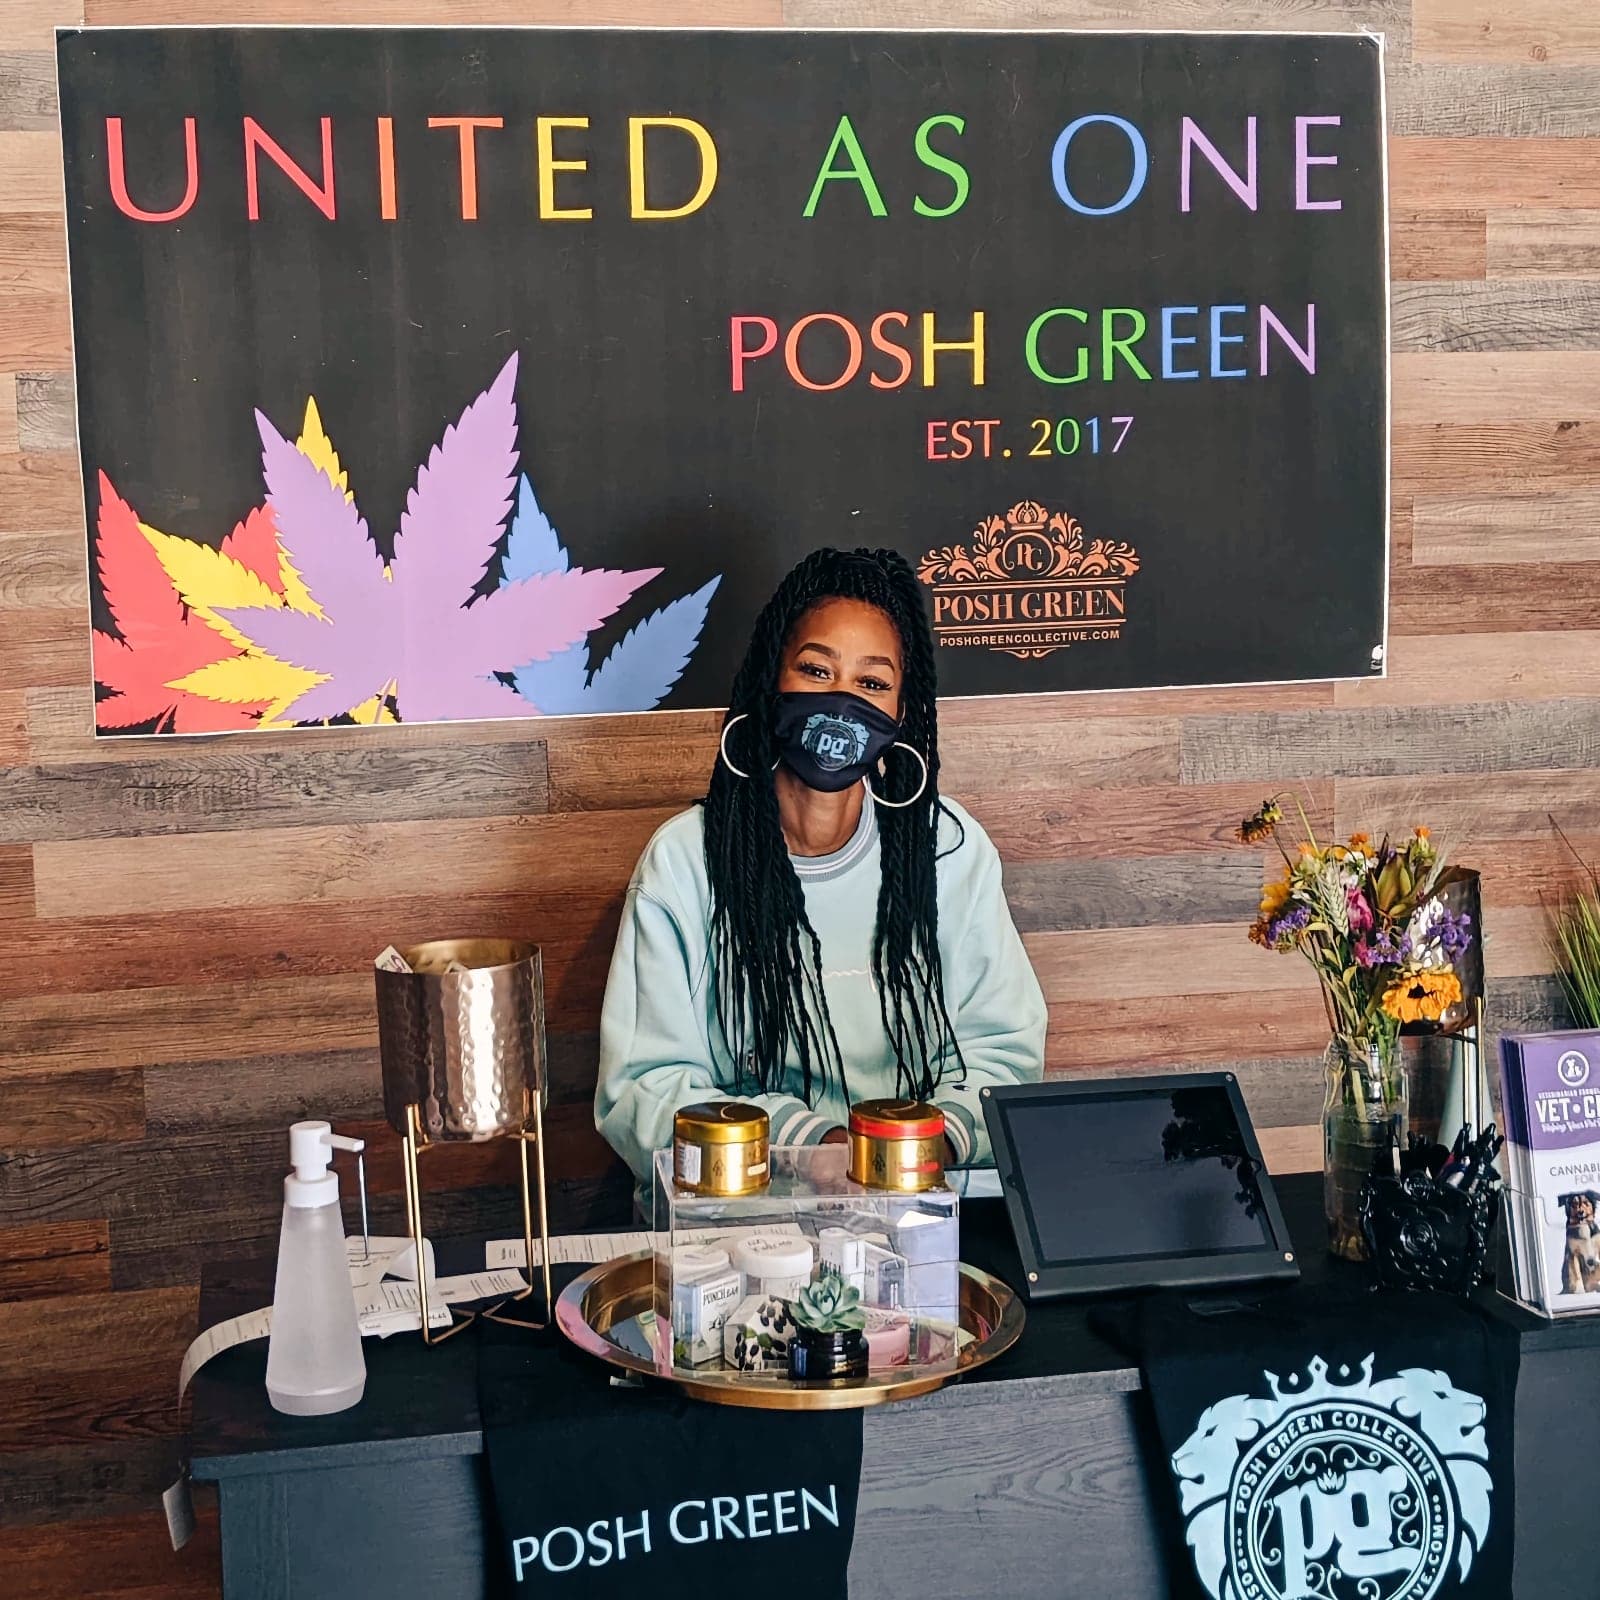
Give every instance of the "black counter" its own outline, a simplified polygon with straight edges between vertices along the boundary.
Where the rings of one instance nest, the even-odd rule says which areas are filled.
[[[1138,1368],[1091,1326],[1091,1306],[1061,1302],[1030,1307],[1024,1336],[1006,1356],[932,1395],[869,1410],[851,1591],[856,1600],[914,1593],[1126,1600],[1166,1600],[1168,1564],[1183,1554],[1169,1485],[1146,1475],[1145,1461],[1157,1459]],[[365,1342],[368,1384],[360,1406],[329,1418],[287,1418],[272,1410],[264,1393],[265,1344],[226,1351],[194,1379],[193,1475],[220,1485],[225,1600],[327,1600],[327,1596],[470,1597],[485,1594],[485,1491],[477,1397],[478,1331],[472,1330],[430,1349],[414,1333]],[[1600,1596],[1586,1544],[1592,1505],[1590,1451],[1573,1418],[1600,1406],[1600,1325],[1588,1318],[1549,1323],[1486,1293],[1485,1305],[1518,1328],[1523,1342],[1517,1423],[1517,1597]],[[1360,1275],[1324,1253],[1319,1179],[1293,1176],[1278,1185],[1291,1235],[1307,1279]],[[962,1207],[963,1258],[1013,1283],[1021,1278],[1001,1201],[971,1201]],[[270,1300],[271,1268],[266,1263],[206,1272],[200,1312],[203,1326]],[[597,1365],[552,1334],[540,1360],[541,1381],[595,1381]],[[441,1273],[482,1267],[481,1244],[439,1248]],[[627,1389],[607,1389],[596,1403],[628,1404]]]

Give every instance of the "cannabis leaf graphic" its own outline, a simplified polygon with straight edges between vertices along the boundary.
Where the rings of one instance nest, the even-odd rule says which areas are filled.
[[[491,385],[467,407],[419,469],[401,518],[392,564],[386,567],[354,502],[343,486],[257,412],[268,498],[283,551],[318,609],[316,614],[280,605],[219,606],[217,616],[249,642],[250,650],[304,671],[311,680],[284,709],[298,721],[324,719],[347,711],[392,687],[403,720],[426,721],[537,715],[540,708],[498,678],[577,645],[660,568],[627,572],[566,568],[516,577],[476,599],[473,595],[496,553],[511,497],[516,460],[515,358],[513,354]]]
[[[147,529],[102,470],[99,474],[95,552],[102,590],[118,633],[95,631],[92,639],[95,682],[112,693],[96,703],[96,725],[103,729],[119,729],[155,720],[158,731],[192,734],[254,727],[265,702],[217,703],[180,686],[187,676],[237,653],[237,646],[186,607],[163,567]],[[245,518],[223,541],[222,558],[271,596],[270,574],[277,578],[277,555],[269,517],[258,511]]]
[[[317,674],[247,650],[250,640],[220,614],[228,607],[273,605],[278,597],[293,610],[322,615],[278,540],[271,506],[263,504],[246,519],[250,539],[249,554],[171,536],[141,524],[173,586],[187,607],[234,643],[239,652],[201,667],[178,681],[176,686],[207,698],[231,704],[265,704],[258,727],[292,726],[284,717],[285,709],[319,681]],[[295,446],[349,499],[348,478],[322,425],[314,397],[307,399],[302,430]],[[350,710],[357,724],[394,720],[382,696],[377,695]],[[277,574],[264,585],[257,573]]]
[[[647,710],[659,704],[681,676],[703,629],[710,600],[720,581],[719,577],[645,618],[625,635],[591,676],[587,641],[581,641],[543,661],[527,666],[516,676],[516,689],[546,715],[591,714]],[[568,557],[547,515],[540,509],[527,475],[520,478],[517,507],[508,539],[503,572],[507,581],[568,570]]]

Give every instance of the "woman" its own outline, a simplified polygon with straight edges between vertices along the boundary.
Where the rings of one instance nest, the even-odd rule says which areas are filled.
[[[676,1109],[721,1096],[754,1100],[769,1112],[773,1144],[842,1142],[850,1103],[898,1094],[930,1099],[944,1111],[952,1165],[989,1164],[991,1157],[978,1091],[1041,1076],[1046,1015],[1042,995],[1004,900],[998,854],[975,820],[939,795],[933,646],[918,580],[895,551],[813,552],[786,577],[759,617],[737,678],[707,799],[664,824],[645,849],[629,888],[603,1006],[596,1125],[649,1192],[652,1152],[670,1146]]]

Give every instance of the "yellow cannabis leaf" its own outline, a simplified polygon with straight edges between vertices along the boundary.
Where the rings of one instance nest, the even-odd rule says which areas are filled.
[[[217,612],[217,608],[233,606],[277,606],[280,598],[256,573],[219,549],[165,533],[141,521],[139,528],[186,607],[238,649],[249,650],[250,640]],[[229,704],[269,702],[258,726],[272,726],[291,703],[318,679],[307,671],[267,656],[247,654],[215,662],[183,678],[186,691]]]
[[[303,417],[302,429],[295,446],[343,492],[347,502],[353,501],[353,494],[348,485],[348,472],[343,468],[333,444],[323,427],[314,396],[308,396]],[[278,547],[279,568],[284,587],[284,601],[293,609],[319,616],[323,615],[280,541]]]
[[[279,596],[255,572],[222,551],[189,539],[170,535],[142,521],[138,525],[184,604],[237,648],[248,649],[249,639],[216,612],[218,607],[279,605]]]
[[[258,726],[289,725],[278,722],[289,705],[308,689],[323,680],[323,675],[264,656],[244,654],[211,663],[178,680],[174,686],[215,701],[233,704],[269,702]]]
[[[186,607],[240,650],[252,651],[251,639],[219,614],[221,609],[283,605],[321,618],[323,613],[279,540],[275,540],[282,596],[248,567],[222,550],[167,534],[143,522],[139,526]],[[191,672],[182,681],[183,688],[209,699],[231,704],[268,703],[259,726],[290,726],[280,720],[287,708],[322,676],[262,654],[249,654]],[[296,447],[352,501],[347,474],[324,427],[314,397],[308,397]],[[368,725],[396,721],[380,693],[351,711],[355,722]]]
[[[398,719],[389,708],[386,698],[395,691],[396,685],[392,680],[381,692],[353,709],[350,714],[357,724],[366,725],[396,723]]]
[[[353,494],[348,485],[348,474],[342,467],[335,448],[323,428],[314,397],[308,397],[301,434],[296,441],[296,447],[343,492],[347,502],[353,500]]]
[[[293,725],[279,720],[298,696],[323,680],[325,676],[263,655],[242,655],[207,664],[170,685],[215,701],[231,704],[252,704],[269,701],[258,725],[262,728]],[[349,714],[358,725],[388,724],[397,721],[385,700],[392,691],[392,685],[355,708]]]

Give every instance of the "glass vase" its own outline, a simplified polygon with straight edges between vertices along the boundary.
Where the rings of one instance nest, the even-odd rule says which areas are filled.
[[[1364,1180],[1375,1170],[1388,1174],[1396,1172],[1395,1152],[1404,1151],[1408,1120],[1408,1089],[1397,1039],[1354,1041],[1335,1036],[1325,1053],[1324,1150],[1324,1199],[1330,1253],[1349,1260],[1365,1260],[1367,1254],[1358,1221],[1359,1199]]]

